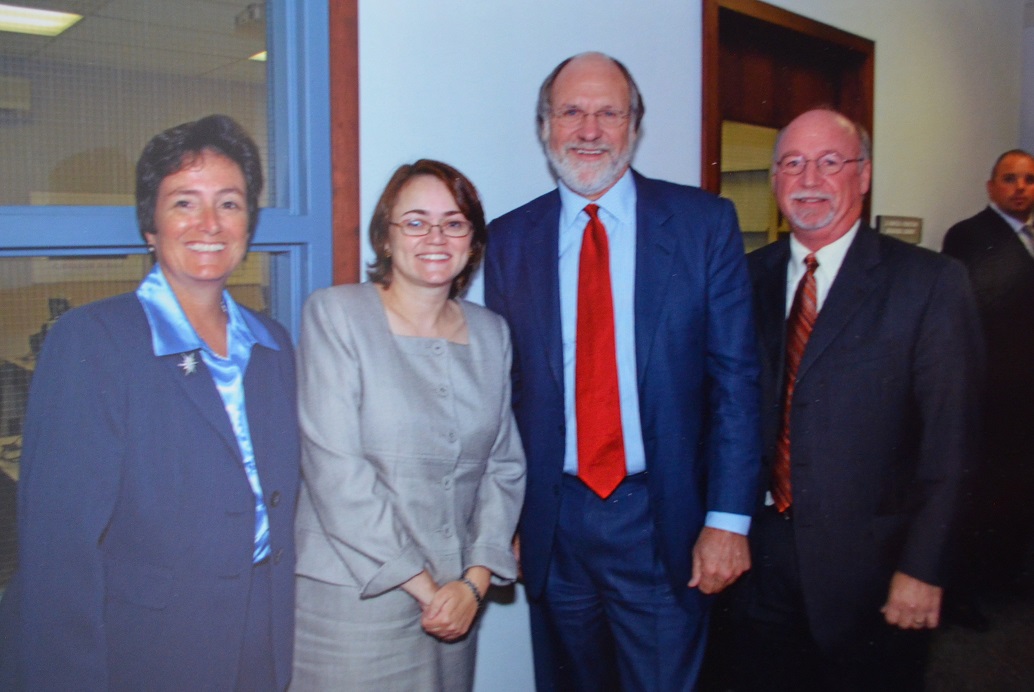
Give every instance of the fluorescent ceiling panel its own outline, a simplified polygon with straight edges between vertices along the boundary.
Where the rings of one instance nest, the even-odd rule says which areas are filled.
[[[80,20],[82,16],[77,14],[37,9],[0,3],[0,31],[46,36],[57,36]]]

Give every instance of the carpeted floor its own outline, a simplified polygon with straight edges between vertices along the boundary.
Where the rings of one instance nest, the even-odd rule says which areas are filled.
[[[989,630],[981,633],[955,626],[947,626],[936,633],[927,673],[927,689],[931,692],[1034,692],[1034,592],[1022,598],[986,598],[980,607],[990,624]]]
[[[987,632],[978,632],[955,625],[944,625],[934,632],[927,669],[925,691],[930,692],[1034,692],[1034,588],[1028,586],[1025,597],[986,596],[980,603],[980,609],[989,625]],[[729,664],[714,656],[709,658],[700,682],[702,692],[731,692]],[[726,636],[729,630],[719,627],[712,630],[712,646]],[[720,623],[722,610],[718,609],[714,614]],[[731,645],[725,641],[726,650]]]

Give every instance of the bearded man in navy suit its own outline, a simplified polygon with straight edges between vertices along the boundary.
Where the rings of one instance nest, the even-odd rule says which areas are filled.
[[[519,555],[530,602],[537,685],[540,690],[689,690],[694,687],[706,639],[709,599],[750,567],[746,535],[757,487],[760,451],[758,369],[743,245],[732,203],[695,188],[645,178],[629,168],[645,108],[638,88],[624,65],[600,53],[586,53],[563,61],[542,83],[537,114],[540,136],[559,188],[497,219],[491,226],[486,263],[486,304],[508,319],[514,344],[513,405],[528,460],[527,493],[519,530]],[[591,451],[586,436],[602,436],[607,441]],[[598,485],[594,470],[605,467],[608,481]],[[600,385],[608,392],[586,403]]]

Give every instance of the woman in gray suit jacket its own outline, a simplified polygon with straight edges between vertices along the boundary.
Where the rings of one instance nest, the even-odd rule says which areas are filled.
[[[398,168],[382,195],[371,220],[370,239],[378,257],[369,270],[371,283],[328,288],[313,294],[305,306],[299,350],[300,416],[303,434],[303,482],[296,527],[298,550],[296,658],[292,690],[468,690],[472,687],[476,639],[473,624],[490,581],[506,584],[517,576],[511,545],[524,493],[524,457],[510,408],[510,339],[504,320],[484,308],[459,299],[483,255],[487,231],[477,191],[460,172],[441,162],[423,160]]]

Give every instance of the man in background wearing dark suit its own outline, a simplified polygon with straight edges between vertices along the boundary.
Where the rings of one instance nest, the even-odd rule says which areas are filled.
[[[796,118],[778,135],[772,169],[773,192],[793,234],[748,256],[761,344],[764,436],[764,488],[751,528],[752,570],[741,583],[735,628],[742,690],[880,690],[921,689],[927,638],[917,631],[938,626],[945,557],[963,469],[972,448],[981,348],[975,308],[963,267],[948,258],[876,233],[860,218],[871,177],[870,144],[863,129],[836,111],[815,109]]]
[[[991,202],[983,211],[954,225],[944,237],[943,252],[965,263],[977,302],[987,349],[987,373],[984,404],[982,453],[973,473],[974,494],[968,514],[960,565],[961,605],[966,605],[965,597],[993,591],[1008,593],[1023,585],[1025,560],[1029,560],[1034,522],[1034,316],[1034,265],[1031,217],[1034,206],[1034,156],[1020,149],[1003,153],[994,164],[986,189]]]
[[[644,110],[640,93],[626,67],[606,55],[591,52],[563,61],[541,85],[538,111],[538,132],[560,187],[492,223],[486,260],[486,304],[507,318],[513,340],[513,406],[528,461],[527,491],[519,529],[520,558],[530,603],[537,690],[615,690],[668,692],[694,689],[706,638],[710,594],[722,590],[750,566],[746,536],[758,481],[759,435],[756,343],[742,242],[732,204],[698,189],[646,178],[629,168]]]

